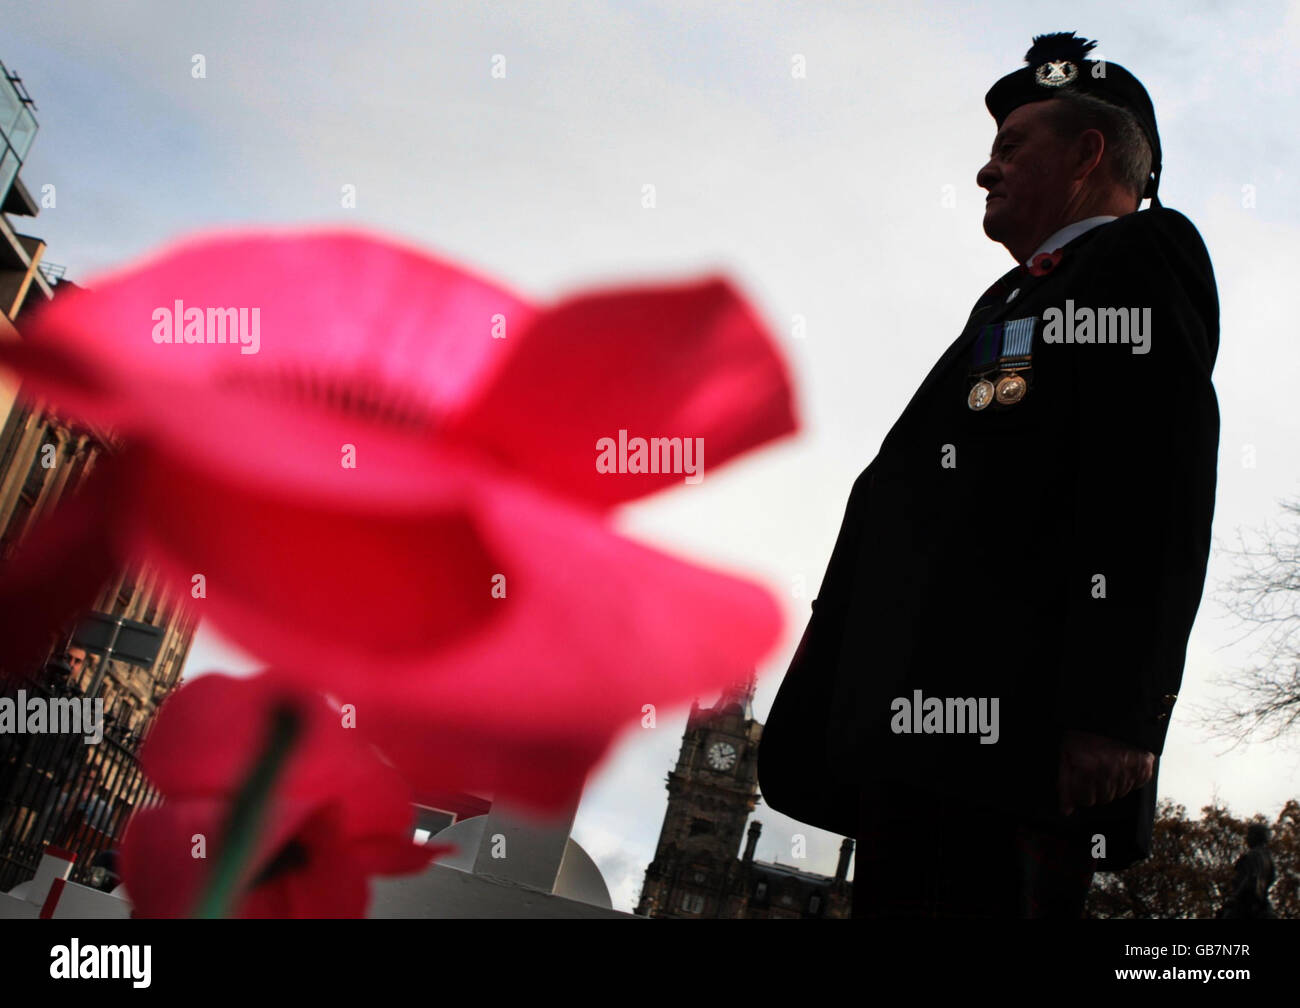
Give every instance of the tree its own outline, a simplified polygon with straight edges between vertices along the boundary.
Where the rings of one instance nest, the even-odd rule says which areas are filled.
[[[1236,859],[1245,851],[1245,832],[1250,822],[1265,822],[1273,833],[1269,844],[1276,865],[1277,877],[1269,896],[1279,917],[1300,919],[1300,813],[1300,802],[1289,800],[1272,825],[1260,814],[1246,820],[1234,818],[1228,809],[1217,804],[1203,807],[1201,820],[1189,820],[1185,807],[1163,799],[1159,804],[1153,834],[1152,856],[1120,873],[1098,873],[1084,913],[1097,918],[1215,918],[1230,892]]]
[[[1224,551],[1233,558],[1234,574],[1215,592],[1218,603],[1237,620],[1241,634],[1238,641],[1254,638],[1258,641],[1257,660],[1248,668],[1235,670],[1217,681],[1227,688],[1227,698],[1199,720],[1211,734],[1241,742],[1259,731],[1267,741],[1280,738],[1300,726],[1300,500],[1280,503],[1287,517],[1279,526],[1268,526],[1248,537],[1238,530],[1237,547]]]

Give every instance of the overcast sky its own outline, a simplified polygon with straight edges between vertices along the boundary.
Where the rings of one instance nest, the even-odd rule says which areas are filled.
[[[788,603],[787,640],[762,670],[755,711],[765,718],[828,560],[850,487],[929,368],[963,326],[973,300],[1013,263],[981,230],[983,192],[974,184],[995,130],[982,99],[990,83],[1019,65],[1033,34],[1069,29],[1101,41],[1095,54],[1136,72],[1153,96],[1165,156],[1160,196],[1199,227],[1217,269],[1223,331],[1215,379],[1223,416],[1215,539],[1277,519],[1300,474],[1296,325],[1286,302],[1295,288],[1300,231],[1295,130],[1300,7],[1275,3],[1029,3],[667,2],[442,4],[224,0],[198,13],[167,0],[91,4],[43,0],[7,10],[1,58],[36,98],[40,131],[21,177],[32,192],[54,183],[58,205],[19,227],[48,241],[47,257],[79,281],[195,229],[246,222],[348,223],[415,240],[542,299],[605,281],[671,279],[721,267],[739,283],[779,334],[797,375],[802,435],[627,512],[628,532],[763,579]],[[1194,726],[1183,705],[1212,700],[1212,677],[1250,659],[1209,597],[1202,605],[1160,773],[1162,794],[1196,809],[1216,795],[1239,814],[1275,814],[1287,797],[1300,797],[1300,752],[1265,743],[1226,754]],[[618,908],[632,908],[658,835],[686,711],[634,731],[588,787],[573,834],[601,866]],[[790,862],[789,835],[808,829],[760,805],[759,859]],[[210,634],[200,632],[186,675],[237,663]],[[812,831],[807,870],[833,873],[839,838]],[[641,207],[643,184],[657,187],[657,209]],[[1228,572],[1219,554],[1210,563],[1210,587]],[[356,209],[341,208],[340,191],[356,185]],[[795,315],[807,318],[807,336],[790,338]],[[204,56],[206,78],[191,76],[193,55]],[[491,77],[495,55],[505,56],[506,78]]]

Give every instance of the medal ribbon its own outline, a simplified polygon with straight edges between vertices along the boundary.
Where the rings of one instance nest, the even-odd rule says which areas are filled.
[[[971,377],[976,380],[967,394],[967,405],[974,410],[981,410],[996,402],[1002,406],[1012,405],[1023,397],[1030,381],[1032,342],[1037,317],[1019,319],[983,325],[977,332],[971,359]]]
[[[1028,368],[1030,364],[1032,348],[1032,340],[1036,318],[1030,317],[1005,322],[1003,328],[1002,351],[997,363],[1004,370],[1017,370]]]
[[[983,325],[976,337],[973,351],[971,374],[983,374],[991,370],[1014,371],[1029,367],[1031,360],[1032,340],[1036,318],[1031,317]]]
[[[979,374],[991,369],[995,361],[999,359],[1005,323],[1000,322],[982,326],[976,338],[972,360],[972,373]]]

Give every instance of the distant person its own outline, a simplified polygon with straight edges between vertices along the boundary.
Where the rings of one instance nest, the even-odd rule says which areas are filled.
[[[90,886],[104,892],[113,892],[121,883],[121,878],[119,873],[117,850],[109,849],[103,851],[96,855],[92,862]]]
[[[86,772],[80,785],[75,791],[59,790],[50,796],[34,831],[38,843],[53,843],[67,848],[75,842],[83,824],[100,833],[105,832],[111,818],[112,809],[111,804],[98,796],[100,772],[98,767],[92,766]]]
[[[1250,919],[1275,919],[1277,915],[1269,901],[1269,890],[1275,879],[1275,865],[1271,852],[1268,848],[1269,832],[1266,826],[1256,823],[1249,826],[1246,834],[1247,852],[1241,855],[1235,863],[1235,876],[1231,892],[1220,914],[1221,918]]]

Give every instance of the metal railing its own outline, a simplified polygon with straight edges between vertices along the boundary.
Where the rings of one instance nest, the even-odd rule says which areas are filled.
[[[117,849],[133,810],[157,803],[159,796],[140,768],[135,754],[140,740],[105,717],[102,740],[88,745],[82,734],[0,732],[0,893],[33,876],[47,846],[62,848],[76,855],[71,880],[90,884],[94,858],[102,852]],[[80,698],[82,693],[73,683],[35,680],[8,685],[0,694],[17,700],[20,689],[25,699]]]
[[[4,200],[26,157],[39,126],[32,112],[35,105],[19,77],[12,73],[0,62],[0,142],[0,203]]]

